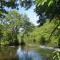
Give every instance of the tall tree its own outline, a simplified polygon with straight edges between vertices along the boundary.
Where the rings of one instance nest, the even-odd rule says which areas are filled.
[[[34,27],[32,23],[30,21],[29,23],[29,18],[25,15],[20,14],[16,11],[15,10],[8,12],[8,13],[7,15],[6,13],[4,18],[0,18],[0,22],[2,22],[0,24],[4,26],[3,33],[3,38],[4,42],[6,39],[10,44],[14,43],[17,44],[18,40],[17,34],[18,35],[20,27],[21,29],[22,27],[24,31],[24,35],[26,32],[26,34],[31,31],[32,31],[33,27]]]
[[[22,27],[24,28],[25,32],[26,33],[30,32],[34,29],[34,25],[30,22],[28,17],[26,16],[28,15],[24,15],[23,20],[24,18],[24,23]]]
[[[11,43],[14,42],[17,44],[18,39],[17,36],[19,29],[22,25],[23,24],[23,20],[22,15],[16,12],[16,11],[13,11],[9,12],[7,15],[6,13],[5,19],[4,17],[1,21],[1,24],[5,25],[4,26],[4,30],[6,35],[3,36],[7,37],[6,41],[8,39]]]

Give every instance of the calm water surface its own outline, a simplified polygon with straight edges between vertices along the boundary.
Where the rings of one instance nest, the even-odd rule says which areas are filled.
[[[40,56],[42,55],[34,49],[30,48],[23,47],[19,46],[20,47],[4,47],[0,48],[0,60],[44,60],[42,57],[44,56]]]
[[[34,50],[28,51],[29,50],[24,50],[24,47],[22,50],[20,46],[17,50],[17,54],[19,58],[19,60],[42,60],[42,57],[38,54],[40,53],[35,52]]]

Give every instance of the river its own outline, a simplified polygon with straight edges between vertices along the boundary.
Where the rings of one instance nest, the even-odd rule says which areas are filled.
[[[47,54],[49,51],[50,50],[46,51],[36,47],[31,47],[19,46],[17,47],[11,46],[9,47],[1,47],[0,50],[0,60],[46,60],[46,57],[50,54]],[[45,52],[44,53],[44,51],[45,51]]]

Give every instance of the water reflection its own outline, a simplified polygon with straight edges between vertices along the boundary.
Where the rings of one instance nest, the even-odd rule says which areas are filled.
[[[0,60],[18,60],[17,56],[16,55],[17,48],[15,47],[1,47],[0,50]]]
[[[24,47],[24,46],[22,47],[22,46],[19,46],[18,48],[17,47],[3,47],[3,48],[0,48],[0,60],[42,60],[41,56],[40,56],[41,55],[34,51],[34,49],[30,50],[31,48],[29,47],[29,49]],[[32,51],[33,50],[33,51]]]
[[[34,51],[29,51],[24,49],[26,48],[22,47],[18,47],[17,51],[17,55],[19,59],[20,60],[42,60],[42,56],[41,58],[40,54],[38,54],[38,53]]]

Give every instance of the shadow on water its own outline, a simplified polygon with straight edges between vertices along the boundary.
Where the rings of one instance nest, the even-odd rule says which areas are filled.
[[[17,55],[19,59],[20,60],[42,60],[42,56],[41,58],[40,54],[38,54],[38,53],[34,51],[29,51],[27,48],[26,50],[24,46],[19,46],[21,47],[18,47],[17,51]]]
[[[18,60],[17,56],[16,55],[17,48],[15,47],[1,47],[0,50],[0,60]]]

